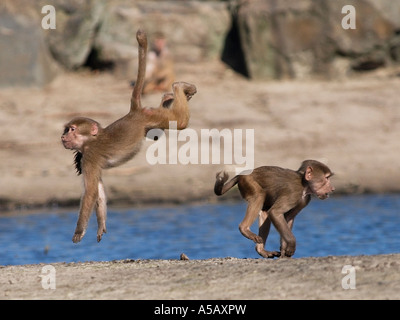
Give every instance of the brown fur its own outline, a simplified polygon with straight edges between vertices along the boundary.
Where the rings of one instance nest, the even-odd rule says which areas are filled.
[[[139,44],[139,69],[136,84],[132,93],[131,104],[129,113],[103,129],[97,121],[83,117],[78,117],[67,123],[61,139],[65,148],[75,150],[75,167],[83,176],[85,190],[82,197],[80,211],[76,229],[73,238],[73,242],[79,242],[84,236],[91,212],[95,207],[98,224],[97,241],[101,240],[102,236],[106,231],[106,200],[101,175],[102,169],[119,166],[134,157],[140,149],[142,141],[147,131],[153,128],[169,129],[169,121],[176,121],[179,130],[187,127],[189,120],[188,100],[196,93],[196,86],[183,82],[177,82],[172,85],[173,92],[164,95],[158,108],[142,108],[141,101],[141,93],[144,83],[144,76],[146,69],[147,38],[145,32],[140,29],[137,33],[137,40]]]
[[[262,256],[267,258],[292,256],[296,248],[296,240],[292,232],[293,223],[296,216],[311,200],[311,194],[315,194],[321,199],[326,199],[329,193],[335,191],[329,179],[332,175],[331,170],[323,163],[313,160],[305,160],[297,171],[273,166],[265,166],[254,169],[250,175],[239,175],[228,181],[228,176],[226,172],[217,173],[214,190],[217,195],[222,195],[237,184],[242,197],[247,201],[248,205],[244,219],[239,225],[239,229],[242,235],[256,243],[256,251]],[[281,245],[280,252],[274,251],[266,251],[264,247],[269,233],[271,221],[280,234],[281,238]],[[258,235],[251,232],[250,227],[256,219],[259,214],[259,231]]]

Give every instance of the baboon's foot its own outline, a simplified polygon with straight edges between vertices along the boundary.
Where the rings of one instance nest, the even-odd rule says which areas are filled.
[[[171,85],[174,90],[178,87],[182,88],[185,95],[187,95],[186,96],[188,102],[197,91],[196,86],[192,84],[185,82],[175,82]]]

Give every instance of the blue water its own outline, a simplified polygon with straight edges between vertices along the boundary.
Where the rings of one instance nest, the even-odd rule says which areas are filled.
[[[73,244],[71,240],[76,223],[77,213],[74,209],[69,212],[52,212],[6,216],[0,217],[0,265],[11,265],[62,262],[97,261],[120,259],[179,259],[179,255],[183,252],[191,259],[205,259],[215,257],[260,258],[254,249],[254,244],[239,233],[238,226],[244,215],[246,202],[233,203],[177,206],[119,210],[109,208],[107,226],[108,232],[98,244],[96,240],[96,217],[92,216],[87,233],[79,244]],[[296,218],[293,229],[297,242],[297,250],[294,257],[396,253],[400,252],[400,195],[363,195],[359,196],[334,196],[324,201],[314,199]],[[273,227],[267,242],[267,250],[279,250],[279,236]],[[257,233],[257,221],[252,227],[253,232]]]

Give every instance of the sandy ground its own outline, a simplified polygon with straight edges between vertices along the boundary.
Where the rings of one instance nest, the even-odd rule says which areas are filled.
[[[196,84],[198,92],[190,102],[191,114],[190,128],[199,133],[202,128],[254,130],[255,166],[274,165],[296,169],[304,159],[313,158],[327,163],[335,173],[333,181],[338,193],[389,192],[400,192],[400,110],[399,97],[400,79],[398,70],[385,71],[328,82],[312,80],[302,81],[251,82],[235,74],[218,63],[208,63],[203,65],[177,66],[178,79]],[[309,258],[277,260],[221,258],[196,261],[128,261],[64,264],[55,264],[57,290],[44,290],[41,285],[41,272],[43,265],[12,266],[0,267],[0,298],[9,299],[289,299],[400,299],[400,255],[372,256]],[[53,206],[78,205],[81,192],[81,180],[74,173],[72,152],[61,147],[60,138],[63,124],[76,114],[94,118],[105,126],[125,114],[128,108],[131,92],[126,79],[116,79],[113,75],[84,72],[63,74],[44,89],[0,89],[0,211],[18,215],[21,209]],[[117,206],[170,203],[176,204],[194,201],[207,202],[220,201],[213,193],[215,173],[223,168],[224,164],[172,164],[150,166],[146,159],[146,153],[153,142],[146,141],[137,157],[121,167],[106,171],[103,178],[110,205]],[[342,268],[346,265],[354,265],[356,273],[356,289],[342,289]],[[158,106],[161,94],[152,94],[144,97],[144,106]],[[239,198],[237,190],[233,190],[221,199]]]
[[[217,258],[205,260],[125,260],[108,262],[64,263],[51,264],[54,268],[54,279],[47,278],[50,274],[42,265],[9,266],[0,268],[0,299],[152,299],[156,300],[185,299],[211,300],[216,299],[262,300],[267,299],[400,299],[400,254],[371,256],[332,256],[320,258],[278,259],[273,260],[259,259]],[[55,288],[50,288],[53,283]]]

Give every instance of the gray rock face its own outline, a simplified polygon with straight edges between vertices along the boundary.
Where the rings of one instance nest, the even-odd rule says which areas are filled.
[[[85,66],[112,69],[116,75],[129,78],[136,74],[137,56],[136,30],[141,27],[147,31],[150,42],[155,33],[162,31],[167,38],[171,54],[177,62],[194,63],[209,59],[221,59],[237,71],[253,79],[270,79],[320,77],[331,79],[344,76],[350,73],[400,64],[400,2],[388,0],[352,0],[351,5],[355,8],[356,20],[356,29],[343,29],[341,20],[347,15],[342,13],[342,8],[348,4],[347,0],[326,1],[314,0],[292,0],[282,1],[274,0],[184,1],[78,0],[53,0],[52,4],[56,10],[56,29],[45,30],[41,28],[42,8],[49,1],[3,0],[0,10],[0,86],[27,85],[43,85],[51,81],[62,68],[72,70]]]
[[[400,2],[380,0],[382,1],[356,0],[351,2],[355,10],[356,22],[356,29],[343,29],[342,20],[347,13],[342,14],[342,8],[348,4],[347,0],[330,1],[308,0],[298,0],[280,1],[272,0],[244,2],[237,9],[237,25],[245,61],[249,76],[256,79],[289,78],[302,78],[312,75],[322,76],[328,78],[332,78],[352,70],[359,71],[373,69],[399,61],[399,42]]]
[[[134,74],[133,70],[136,66],[137,52],[137,43],[135,39],[135,33],[138,28],[142,28],[147,32],[150,43],[154,34],[161,31],[166,36],[171,54],[175,61],[196,63],[203,60],[219,57],[231,21],[229,12],[225,3],[213,1],[139,1],[135,2],[125,1],[113,1],[109,3],[96,37],[94,46],[99,54],[98,58],[103,61],[115,61],[118,73],[123,75]]]
[[[88,0],[84,1],[76,0],[71,1],[59,0],[55,0],[54,4],[56,11],[56,19],[57,25],[55,30],[45,30],[46,40],[54,58],[67,69],[75,69],[81,66],[85,63],[92,48],[105,8],[105,0]]]
[[[29,15],[21,14],[11,14],[6,10],[0,10],[0,87],[21,86],[41,86],[50,82],[55,76],[57,72],[57,67],[50,54],[48,48],[45,43],[41,27]]]

